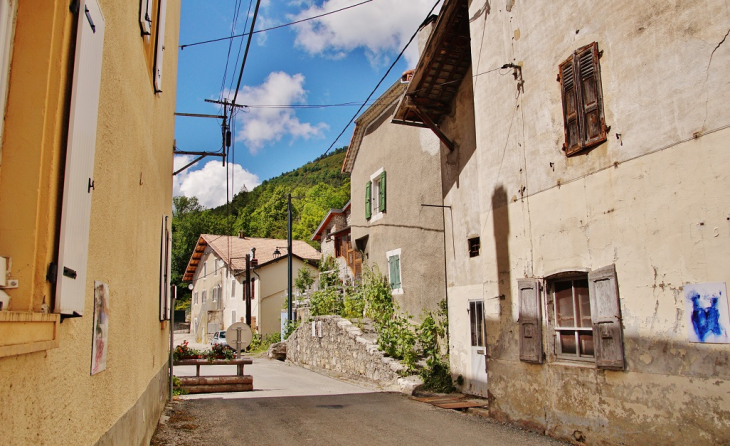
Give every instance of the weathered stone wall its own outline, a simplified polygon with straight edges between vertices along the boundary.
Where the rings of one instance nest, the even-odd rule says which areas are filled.
[[[411,393],[421,383],[416,377],[403,378],[398,374],[406,368],[395,359],[385,356],[383,352],[378,350],[372,330],[358,328],[349,321],[338,316],[318,316],[308,323],[304,323],[287,339],[287,360],[293,363],[318,369],[330,370],[356,378],[364,378],[388,389]]]

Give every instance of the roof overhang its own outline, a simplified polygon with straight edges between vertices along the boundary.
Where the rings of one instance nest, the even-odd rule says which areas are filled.
[[[408,85],[398,80],[384,93],[362,114],[355,120],[355,128],[342,167],[342,173],[351,173],[363,138],[367,130],[372,123],[378,120],[403,94]]]
[[[433,30],[417,65],[412,79],[396,111],[392,123],[430,128],[453,151],[453,145],[441,132],[438,126],[446,115],[450,114],[460,85],[471,66],[471,56],[468,5],[468,0],[446,0]]]
[[[192,282],[195,272],[208,244],[202,236],[200,236],[197,242],[190,259],[187,265],[182,281],[185,282]]]
[[[321,240],[322,231],[324,230],[331,220],[335,215],[339,215],[346,214],[349,210],[351,205],[351,201],[348,201],[342,209],[330,209],[330,210],[317,228],[311,238],[312,242],[313,241]]]

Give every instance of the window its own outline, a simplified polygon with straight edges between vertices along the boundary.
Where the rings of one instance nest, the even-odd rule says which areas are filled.
[[[468,243],[469,257],[475,257],[479,256],[480,252],[480,238],[478,237],[474,237],[469,239],[468,238]]]
[[[230,298],[234,298],[235,297],[235,293],[236,281],[237,280],[233,279],[231,281],[231,293]]]
[[[207,291],[205,290],[203,291],[202,292],[202,297],[201,295],[202,301],[202,303],[205,303],[207,299]]]
[[[598,43],[594,42],[575,51],[567,60],[560,64],[558,80],[561,84],[565,140],[563,148],[567,156],[571,155],[605,142],[608,129],[605,124],[599,59],[601,54],[598,49]]]
[[[207,275],[207,262],[204,262],[203,265],[203,278],[205,281],[205,279]]]
[[[394,294],[402,294],[403,292],[401,277],[401,265],[400,267],[401,249],[386,252],[386,256],[388,260],[389,272],[389,281],[391,289]]]
[[[236,310],[233,310],[231,316],[231,324],[235,324],[237,322],[236,319]]]
[[[471,346],[476,347],[485,347],[484,336],[484,332],[483,301],[469,301],[469,309],[471,333]]]
[[[615,266],[612,265],[589,272],[561,273],[559,277],[554,277],[545,281],[545,297],[550,335],[551,352],[557,359],[593,362],[600,368],[618,370],[623,370],[625,366],[620,304]],[[519,296],[520,360],[527,362],[541,363],[543,359],[542,340],[542,325],[540,293],[541,288],[539,279],[518,279]]]
[[[198,304],[198,300],[199,296],[198,297],[198,292],[195,292],[193,295],[193,302],[194,304]]]
[[[250,292],[251,294],[251,300],[254,300],[255,298],[255,289],[256,289],[255,285],[256,279],[252,277],[251,282]]]
[[[380,169],[371,176],[370,180],[366,184],[365,210],[366,218],[372,221],[375,221],[382,217],[382,213],[386,211],[386,174],[384,170]]]
[[[548,291],[551,295],[553,305],[547,311],[553,311],[555,324],[554,328],[556,336],[556,355],[571,358],[594,358],[593,331],[587,273],[574,277],[552,281],[548,283]]]
[[[214,275],[217,275],[218,273],[218,258],[214,258]]]

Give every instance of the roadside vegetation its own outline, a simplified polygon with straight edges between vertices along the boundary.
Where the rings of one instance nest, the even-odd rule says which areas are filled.
[[[447,341],[448,313],[445,299],[440,302],[438,312],[424,312],[421,324],[413,324],[411,316],[400,311],[398,305],[392,298],[391,290],[387,279],[378,269],[364,266],[362,281],[354,286],[343,285],[336,274],[320,274],[319,289],[310,294],[310,316],[337,315],[350,319],[370,318],[377,333],[377,341],[379,349],[389,356],[399,360],[408,368],[404,373],[408,375],[419,374],[424,381],[425,390],[448,393],[454,391],[454,387],[449,366],[448,355],[441,350]],[[337,269],[335,260],[329,256],[320,263],[320,273]],[[297,284],[308,283],[299,276]]]

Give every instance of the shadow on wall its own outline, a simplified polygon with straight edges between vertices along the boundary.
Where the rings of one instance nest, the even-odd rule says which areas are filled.
[[[516,353],[518,339],[512,317],[511,273],[509,243],[510,224],[509,219],[508,196],[505,187],[500,185],[493,191],[491,203],[493,224],[493,233],[495,244],[495,251],[497,286],[501,309],[498,324],[487,322],[486,328],[487,332],[487,343],[489,350],[489,357],[494,358],[501,358],[508,352]],[[498,296],[487,296],[496,298]]]

